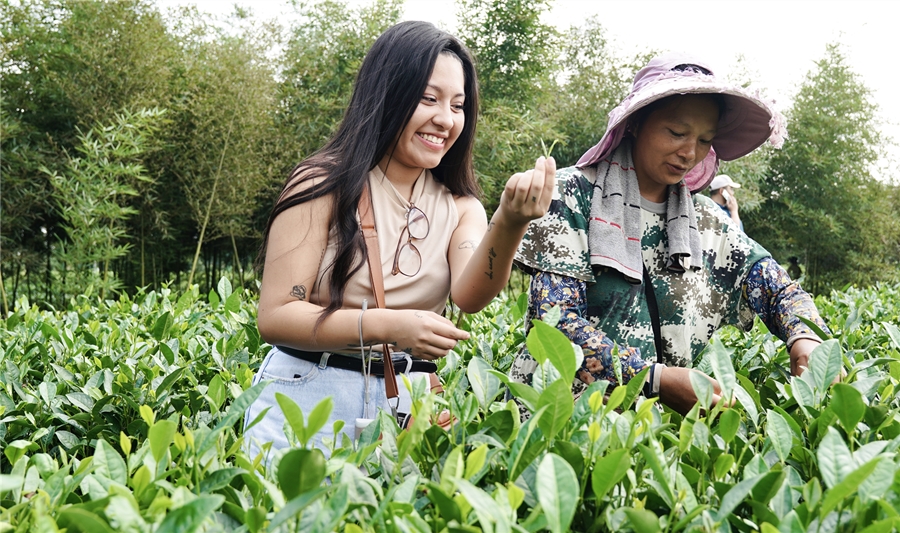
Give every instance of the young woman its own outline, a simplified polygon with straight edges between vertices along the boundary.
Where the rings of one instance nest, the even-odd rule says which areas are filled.
[[[478,96],[473,58],[458,39],[426,22],[403,22],[387,30],[373,45],[361,66],[345,116],[333,138],[322,149],[295,167],[272,212],[265,236],[265,261],[258,316],[259,333],[274,347],[264,360],[255,379],[272,381],[246,414],[248,423],[269,407],[264,419],[245,433],[253,454],[269,441],[276,450],[288,445],[283,431],[284,417],[274,394],[290,396],[307,414],[327,395],[335,401],[330,421],[345,420],[344,433],[352,437],[356,418],[373,418],[378,408],[388,408],[385,387],[383,364],[369,364],[370,346],[390,345],[396,371],[434,372],[434,365],[427,362],[444,356],[469,335],[441,316],[449,295],[464,312],[480,311],[507,283],[515,250],[530,221],[545,214],[553,189],[555,161],[539,158],[533,170],[510,177],[490,226],[480,201],[472,164]],[[377,309],[358,209],[364,189],[372,200],[386,307]],[[315,439],[318,446],[333,432],[330,422]]]
[[[717,80],[706,63],[677,53],[654,58],[636,75],[631,93],[610,115],[608,127],[600,142],[580,159],[575,167],[561,169],[557,175],[557,190],[547,215],[531,224],[516,256],[516,262],[531,272],[530,319],[557,305],[563,317],[557,326],[584,350],[585,360],[572,387],[576,396],[597,378],[616,382],[612,358],[614,344],[621,344],[619,355],[625,382],[649,365],[651,369],[644,391],[683,413],[696,403],[688,371],[719,326],[731,323],[749,330],[755,313],[788,346],[793,374],[803,373],[809,353],[821,341],[797,316],[806,317],[826,329],[809,295],[801,289],[758,243],[749,238],[707,196],[692,194],[705,188],[715,175],[719,159],[732,160],[748,154],[767,140],[779,147],[784,136],[783,118],[764,101],[744,89]],[[525,350],[517,357],[512,370],[512,377],[528,384],[537,364]]]

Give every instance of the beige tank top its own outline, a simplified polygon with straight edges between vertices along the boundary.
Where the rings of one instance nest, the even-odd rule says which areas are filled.
[[[460,221],[452,193],[443,185],[436,181],[429,170],[424,171],[415,183],[411,196],[412,203],[424,212],[429,221],[430,229],[426,238],[412,240],[422,256],[421,270],[413,277],[391,274],[397,244],[403,232],[404,244],[407,239],[406,228],[406,216],[410,203],[399,194],[377,165],[368,175],[374,211],[385,290],[385,306],[391,309],[418,309],[432,311],[439,314],[443,312],[450,292],[450,269],[448,259],[448,251],[451,237]],[[364,262],[363,267],[347,280],[343,303],[343,309],[361,309],[363,299],[367,299],[370,308],[376,307],[371,283],[368,263]],[[327,247],[320,265],[316,283],[309,301],[324,307],[330,302],[329,284],[332,264],[336,255],[336,229],[332,226]]]

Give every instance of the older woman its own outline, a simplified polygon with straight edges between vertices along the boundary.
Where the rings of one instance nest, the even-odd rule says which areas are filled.
[[[516,263],[531,273],[529,318],[540,317],[553,306],[561,307],[559,327],[586,355],[572,388],[576,396],[595,380],[604,379],[618,385],[613,368],[613,345],[618,344],[624,382],[648,366],[652,367],[644,391],[683,413],[697,401],[690,384],[688,369],[720,326],[731,323],[749,330],[755,313],[788,346],[793,374],[803,372],[809,352],[821,341],[797,316],[806,317],[826,329],[812,301],[763,247],[745,235],[707,196],[692,194],[705,188],[715,175],[719,160],[734,160],[751,152],[767,140],[779,147],[784,137],[783,118],[755,94],[718,80],[705,62],[684,55],[670,54],[655,58],[636,74],[631,93],[610,115],[608,127],[600,142],[583,156],[575,166],[557,171],[557,189],[547,216],[532,222],[517,252]],[[514,362],[512,378],[528,383],[537,364],[525,349]]]

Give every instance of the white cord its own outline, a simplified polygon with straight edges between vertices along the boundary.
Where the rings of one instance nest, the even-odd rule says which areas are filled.
[[[363,299],[362,305],[358,320],[358,328],[361,356],[362,371],[364,379],[364,397],[365,401],[363,418],[369,418],[369,405],[370,401],[369,380],[371,358],[367,361],[362,328],[362,321],[364,313],[367,309],[367,299]]]

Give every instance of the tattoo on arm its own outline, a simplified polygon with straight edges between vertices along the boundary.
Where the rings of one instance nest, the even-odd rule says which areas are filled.
[[[458,249],[475,249],[477,245],[477,243],[473,240],[466,240],[459,245]]]
[[[292,289],[290,294],[294,297],[301,301],[306,300],[307,296],[307,288],[303,285],[295,285]]]
[[[487,231],[488,232],[492,231],[493,228],[496,223],[492,221],[490,221],[488,226]]]
[[[489,279],[493,280],[493,261],[497,256],[496,252],[495,252],[493,247],[491,247],[488,252],[488,271],[485,273]]]

